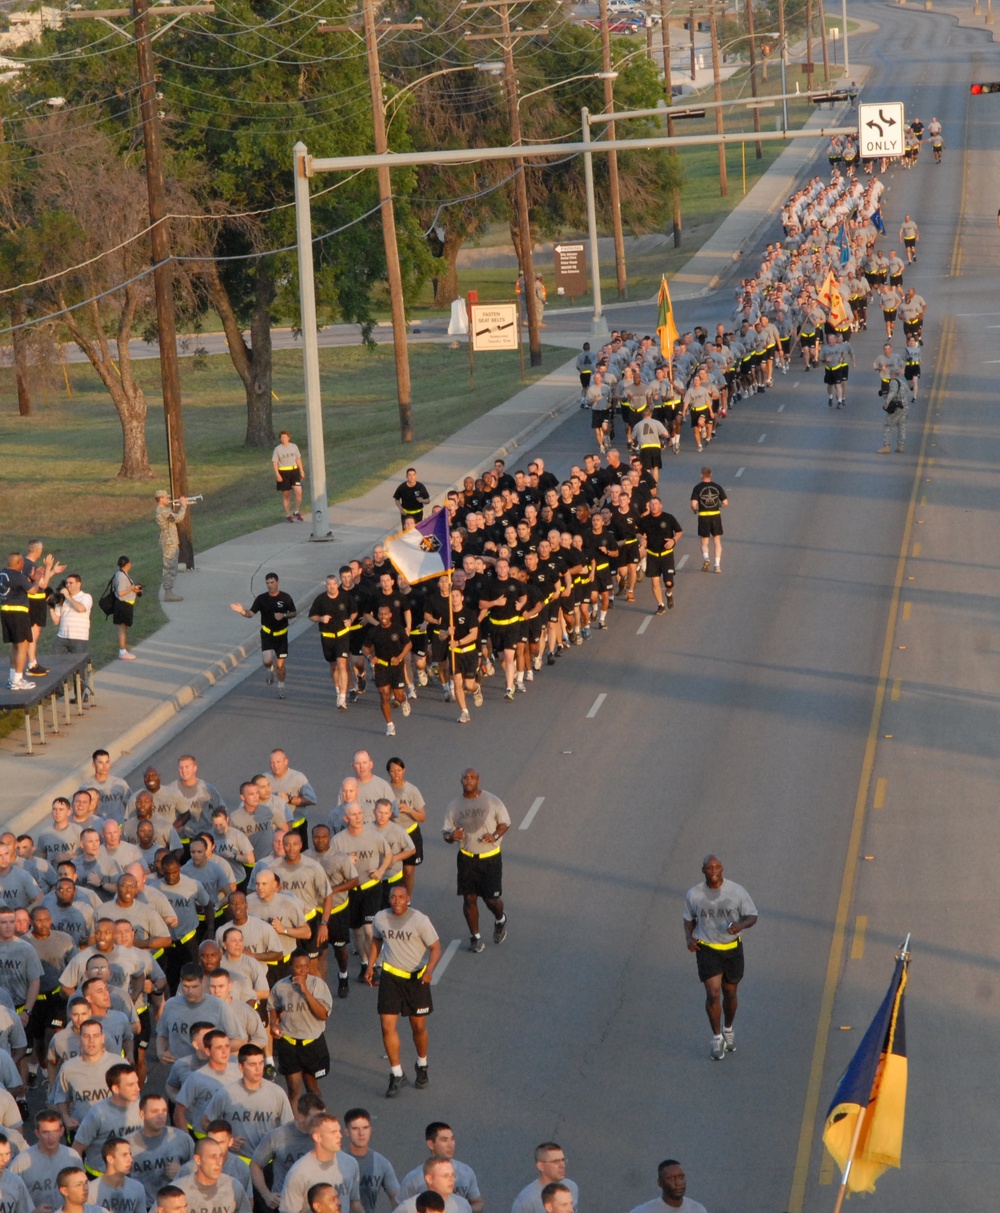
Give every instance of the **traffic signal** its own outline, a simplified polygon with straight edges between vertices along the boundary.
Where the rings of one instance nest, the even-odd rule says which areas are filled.
[[[970,85],[970,92],[974,95],[989,93],[1000,93],[1000,82],[993,82],[989,83],[974,83]]]

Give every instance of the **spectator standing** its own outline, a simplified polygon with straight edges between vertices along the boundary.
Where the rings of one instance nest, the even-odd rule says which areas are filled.
[[[136,656],[127,649],[127,640],[128,628],[132,626],[134,619],[134,605],[143,588],[133,581],[130,575],[131,561],[126,554],[118,559],[118,569],[112,581],[112,591],[115,598],[112,619],[118,629],[119,645],[118,658],[124,660],[134,660]]]

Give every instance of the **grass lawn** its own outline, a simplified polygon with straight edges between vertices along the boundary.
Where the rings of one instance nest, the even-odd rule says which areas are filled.
[[[22,550],[28,537],[37,537],[74,571],[80,572],[95,602],[91,641],[96,664],[105,664],[116,652],[113,630],[95,606],[122,553],[131,555],[136,579],[158,588],[160,559],[153,516],[153,489],[167,483],[158,360],[138,362],[137,372],[148,398],[147,436],[156,479],[135,483],[114,479],[120,462],[121,434],[116,412],[88,363],[68,366],[72,397],[51,394],[30,419],[17,416],[11,371],[0,369],[0,507],[8,522],[7,550]],[[489,372],[477,374],[475,391],[470,390],[466,346],[454,351],[441,344],[415,343],[410,346],[414,427],[418,440],[406,447],[400,442],[392,346],[381,346],[372,351],[356,346],[320,350],[330,501],[344,500],[363,492],[523,388],[517,356],[499,357]],[[280,519],[280,499],[274,490],[269,453],[244,448],[245,410],[242,388],[227,356],[210,356],[199,370],[192,359],[180,360],[190,492],[205,494],[206,501],[193,506],[196,552]],[[274,428],[287,427],[305,452],[305,417],[301,353],[279,350],[274,357]],[[153,592],[142,598],[131,635],[137,641],[155,631],[165,618]],[[530,381],[551,370],[556,359],[548,357],[544,368],[526,369]]]

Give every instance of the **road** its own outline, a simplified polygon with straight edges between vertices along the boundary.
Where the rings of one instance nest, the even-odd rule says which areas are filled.
[[[877,323],[859,341],[847,412],[830,413],[818,377],[797,370],[733,412],[708,460],[730,496],[722,577],[700,575],[693,525],[684,538],[675,612],[647,623],[649,590],[614,610],[610,628],[548,670],[511,706],[493,680],[471,728],[458,729],[453,708],[426,694],[392,741],[383,736],[374,703],[338,715],[313,636],[292,648],[288,700],[281,704],[255,675],[162,748],[154,761],[169,774],[188,750],[232,803],[240,780],[264,768],[271,745],[283,745],[331,804],[356,746],[369,747],[380,771],[390,753],[403,755],[431,810],[416,903],[433,917],[444,943],[465,938],[449,851],[436,829],[468,763],[508,805],[515,825],[504,843],[509,941],[478,956],[456,951],[435,990],[428,1090],[382,1101],[385,1076],[372,992],[358,985],[332,1015],[333,1076],[323,1083],[336,1111],[361,1102],[377,1113],[374,1143],[404,1171],[420,1161],[425,1121],[448,1119],[494,1213],[531,1179],[533,1145],[552,1137],[564,1146],[586,1210],[624,1211],[655,1195],[655,1164],[668,1155],[684,1161],[691,1195],[713,1212],[829,1210],[835,1194],[816,1133],[837,1078],[886,987],[899,940],[914,933],[907,1029],[912,1072],[903,1170],[882,1179],[876,1198],[883,1213],[903,1213],[933,1198],[958,1213],[980,1209],[996,1190],[997,951],[988,922],[995,912],[998,551],[995,484],[1000,441],[992,403],[997,326],[996,135],[1000,98],[968,98],[967,80],[1000,78],[997,52],[980,32],[959,29],[945,14],[856,2],[851,11],[883,27],[852,42],[851,57],[876,65],[867,97],[894,101],[945,124],[946,163],[893,174],[885,208],[890,237],[908,210],[922,227],[919,263],[906,277],[930,302],[923,385],[905,456],[878,456],[880,417],[869,367],[882,342]],[[756,899],[761,921],[749,934],[736,1055],[711,1063],[701,993],[681,932],[682,896],[711,850]],[[691,442],[665,469],[665,501],[683,521],[700,462]],[[572,419],[544,445],[548,464],[561,472],[587,448],[583,416]],[[723,318],[729,291],[681,312],[682,327]],[[611,312],[610,321],[649,329],[655,318],[633,305]]]

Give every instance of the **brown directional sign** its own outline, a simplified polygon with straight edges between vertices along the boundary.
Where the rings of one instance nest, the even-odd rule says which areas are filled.
[[[572,297],[583,296],[588,290],[585,243],[581,242],[556,244],[554,250],[555,283],[557,291],[561,288],[563,294]]]

